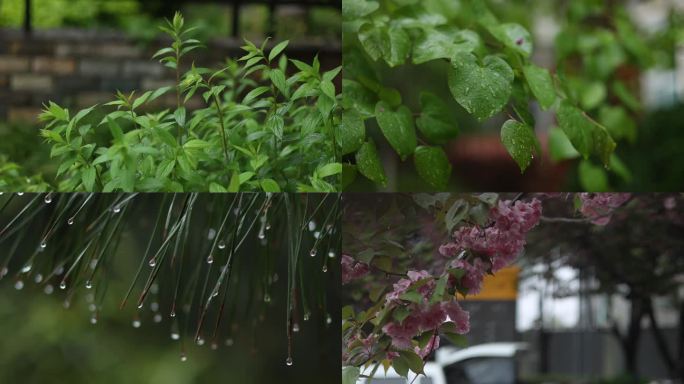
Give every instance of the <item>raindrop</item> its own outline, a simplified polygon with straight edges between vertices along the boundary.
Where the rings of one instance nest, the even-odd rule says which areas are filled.
[[[210,254],[207,258],[206,260],[207,264],[212,264],[214,261],[213,255]]]
[[[97,314],[96,312],[92,314],[90,319],[90,323],[94,325],[97,324],[98,320],[97,318]]]
[[[70,217],[67,221],[68,226],[69,225],[73,225],[74,223],[74,217]]]
[[[317,253],[317,250],[314,248],[312,248],[309,254],[311,257],[315,257]]]
[[[187,360],[187,356],[184,352],[182,353],[181,354],[180,359],[182,362],[186,362]]]
[[[306,312],[303,316],[303,320],[305,321],[309,321],[310,317],[310,313],[308,312]]]
[[[258,234],[258,238],[262,240],[266,237],[264,232],[262,228]]]
[[[157,315],[156,313],[153,319],[155,323],[160,323],[162,321],[162,317],[161,314],[157,313]]]
[[[142,309],[142,308],[144,304],[142,302],[140,303],[139,303],[137,307],[138,309]]]
[[[42,249],[46,248],[46,244],[47,245],[45,240],[44,239],[42,243],[41,241],[40,248],[44,248]]]
[[[293,365],[293,361],[292,357],[288,357],[286,360],[286,364],[287,366],[291,366]]]
[[[270,223],[266,223],[265,229],[268,230],[272,229],[271,228],[271,224]]]
[[[316,225],[315,220],[314,222],[313,220],[308,223],[308,227],[309,231],[314,231],[316,229]]]
[[[171,311],[170,316],[171,318],[175,318],[176,317],[176,313],[175,311]]]
[[[92,312],[96,311],[97,307],[94,303],[91,303],[88,308]]]
[[[269,294],[267,292],[264,296],[264,302],[269,303],[271,302],[271,298]]]
[[[16,192],[17,196],[23,196],[24,194],[24,192],[17,192],[17,194]]]
[[[62,290],[66,289],[67,285],[65,281],[61,281],[59,286]]]
[[[148,263],[150,267],[155,267],[156,265],[156,260],[155,258],[151,258]]]
[[[331,323],[332,325],[332,319],[330,315],[331,314],[327,314],[326,319],[326,324],[330,325]]]
[[[211,227],[208,231],[207,238],[209,240],[213,240],[215,238],[216,234],[216,230],[212,228]]]
[[[64,272],[64,268],[63,266],[59,266],[59,267],[55,269],[54,274],[56,275],[60,275]]]
[[[330,258],[334,258],[335,256],[335,252],[331,250],[328,253],[328,257]]]
[[[88,289],[92,289],[92,281],[88,280],[87,282],[86,280],[85,287]]]
[[[205,340],[200,336],[199,335],[196,339],[196,344],[199,346],[203,346],[205,342]]]
[[[132,322],[132,326],[135,328],[140,328],[141,324],[141,321],[138,319],[134,319]]]
[[[23,281],[21,280],[17,280],[15,283],[14,287],[16,290],[20,290],[23,289],[24,285]]]
[[[48,295],[52,294],[54,289],[52,285],[51,284],[47,284],[44,289],[44,293]]]
[[[92,303],[95,299],[95,297],[93,293],[92,292],[87,294],[86,294],[85,298],[87,302]]]
[[[328,268],[326,264],[324,264],[322,268],[322,272],[326,273],[328,270]]]
[[[49,194],[47,194],[44,199],[44,201],[46,204],[50,204],[52,201],[52,196]]]
[[[300,331],[300,327],[298,323],[294,323],[293,326],[293,332],[298,332]]]
[[[174,340],[179,340],[180,338],[180,334],[176,332],[172,332],[171,335],[171,339]]]
[[[41,283],[43,279],[43,275],[39,273],[40,274],[38,274],[34,277],[34,281],[36,284]]]
[[[213,350],[217,350],[218,348],[218,343],[214,341],[213,343],[212,341],[211,348]]]
[[[24,266],[21,270],[22,273],[27,273],[31,271],[32,266],[29,264],[28,264]]]
[[[225,244],[224,240],[221,240],[218,244],[218,248],[222,250],[226,248],[226,244]]]
[[[153,302],[150,304],[150,308],[153,312],[157,312],[159,308],[159,304],[157,302]]]
[[[70,300],[66,299],[63,303],[63,307],[67,309],[70,308],[71,303]]]
[[[115,213],[115,214],[120,212],[121,211],[121,207],[118,205],[117,205],[113,207],[113,213]]]
[[[227,346],[231,346],[235,343],[234,342],[232,338],[228,338],[227,340],[226,338],[225,345]]]
[[[154,294],[156,294],[158,292],[159,288],[158,284],[156,283],[155,283],[150,286],[150,292]]]
[[[316,231],[315,233],[314,231],[314,238],[319,239],[321,238],[321,233],[320,231]]]
[[[92,259],[90,263],[90,267],[93,271],[97,266],[98,262],[98,259]]]

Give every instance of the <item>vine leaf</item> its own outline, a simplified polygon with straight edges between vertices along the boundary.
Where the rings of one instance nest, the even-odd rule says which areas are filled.
[[[474,51],[483,44],[478,34],[469,30],[458,30],[452,27],[448,29],[442,28],[427,30],[417,39],[413,47],[412,60],[414,64],[419,64],[438,59],[449,59],[460,52],[464,52],[469,53]]]
[[[356,154],[357,170],[363,175],[374,182],[385,186],[387,182],[386,176],[374,143],[371,139],[363,144]]]
[[[540,153],[540,145],[532,128],[525,124],[514,120],[507,120],[501,128],[501,140],[509,153],[519,166],[522,173],[526,170],[534,158],[535,153]]]
[[[609,166],[610,162],[610,158],[616,147],[616,144],[606,129],[587,117],[585,113],[578,108],[573,106],[567,101],[563,101],[558,109],[557,114],[559,125],[577,151],[584,156],[585,159],[592,155],[596,155],[601,159],[605,166]]]
[[[452,167],[444,151],[441,147],[435,147],[421,146],[415,149],[414,158],[414,163],[419,176],[433,187],[442,189],[446,188],[448,182],[452,171]]]
[[[458,135],[459,129],[456,121],[451,118],[448,107],[440,98],[432,93],[426,92],[420,93],[420,102],[422,111],[421,116],[417,118],[416,123],[418,128],[428,141],[437,144],[442,144]]]
[[[344,19],[351,20],[366,16],[373,12],[379,8],[379,3],[375,1],[361,0],[345,0],[342,4],[342,12]]]
[[[411,40],[407,32],[399,24],[393,24],[388,27],[385,23],[379,22],[374,23],[365,23],[359,30],[358,38],[368,55],[375,61],[383,58],[390,67],[394,67],[403,64],[407,59],[411,49]]]
[[[360,368],[358,367],[350,366],[346,366],[342,368],[342,384],[356,384],[360,374]]]
[[[404,160],[414,152],[417,145],[417,139],[415,131],[415,127],[411,111],[406,106],[400,106],[397,110],[393,110],[386,102],[381,101],[376,104],[375,114],[377,122],[384,135],[390,144],[403,160]]]
[[[360,114],[355,110],[347,110],[342,116],[341,123],[336,126],[336,138],[338,146],[340,147],[341,155],[345,155],[357,151],[365,141],[365,127],[364,122]]]
[[[505,23],[488,27],[490,32],[496,39],[507,47],[519,53],[525,57],[529,57],[531,54],[533,49],[532,38],[529,32],[521,25],[514,23]]]
[[[556,102],[556,94],[554,85],[550,73],[545,69],[531,64],[525,66],[523,69],[523,73],[532,92],[539,102],[543,109],[548,109]]]
[[[484,67],[479,64],[476,57],[469,53],[459,53],[453,58],[452,67],[448,75],[448,86],[455,100],[470,113],[480,120],[490,117],[502,110],[511,96],[512,90],[513,71],[504,60],[489,55],[484,61]]]

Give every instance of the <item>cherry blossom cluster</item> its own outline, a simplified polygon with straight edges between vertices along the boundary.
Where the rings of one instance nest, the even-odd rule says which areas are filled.
[[[423,358],[433,350],[439,346],[439,338],[437,331],[441,325],[448,321],[452,321],[455,325],[456,332],[463,335],[469,331],[469,313],[463,310],[455,298],[445,301],[431,302],[431,298],[437,285],[436,278],[428,272],[424,271],[411,271],[407,273],[408,278],[403,278],[393,285],[393,290],[385,296],[386,307],[391,309],[402,307],[410,313],[401,321],[394,321],[384,324],[382,331],[392,339],[392,346],[401,350],[412,349]],[[412,341],[416,336],[429,331],[435,333],[425,348],[413,346]],[[408,301],[401,297],[411,289],[415,289],[421,296],[421,301]],[[388,357],[392,357],[391,353]]]
[[[582,204],[580,211],[586,218],[590,219],[592,223],[603,226],[607,225],[610,221],[614,210],[627,202],[631,197],[631,193],[580,193],[579,197]]]
[[[343,254],[341,259],[341,263],[342,285],[347,284],[353,280],[358,279],[366,275],[369,271],[369,266],[366,264],[358,261],[353,258],[349,255]]]
[[[474,254],[472,261],[459,260],[452,262],[453,266],[465,269],[469,276],[468,285],[477,290],[485,273],[489,271],[495,272],[508,265],[518,256],[524,247],[527,233],[538,223],[541,216],[541,202],[536,198],[528,202],[520,201],[499,201],[498,205],[491,209],[488,225],[483,227],[474,225],[461,227],[456,230],[453,236],[454,241],[441,246],[439,251],[444,257],[453,258],[463,251],[468,251]]]

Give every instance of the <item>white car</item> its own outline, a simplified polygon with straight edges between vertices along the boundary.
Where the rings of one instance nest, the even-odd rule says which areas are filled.
[[[364,378],[358,379],[357,384],[403,384],[407,383],[422,384],[513,384],[517,382],[517,367],[516,356],[522,351],[526,350],[527,345],[523,343],[490,343],[477,345],[462,349],[448,346],[438,349],[435,354],[435,361],[426,363],[424,370],[426,374],[419,376],[414,382],[415,374],[409,375],[408,381],[391,368],[384,375],[384,371],[381,367],[372,379]]]

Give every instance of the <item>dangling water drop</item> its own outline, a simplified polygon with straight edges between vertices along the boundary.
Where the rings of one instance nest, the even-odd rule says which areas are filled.
[[[30,264],[28,264],[24,266],[21,270],[22,273],[27,273],[31,271],[32,267]]]
[[[140,328],[141,324],[141,321],[138,319],[134,319],[132,322],[132,326],[135,328]]]
[[[37,284],[41,283],[43,279],[43,275],[39,273],[37,274],[36,274],[34,278],[34,282]]]
[[[214,340],[211,344],[211,349],[213,350],[217,350],[218,348],[218,343],[215,341]]]
[[[265,228],[266,230],[270,230],[271,228],[271,224],[267,222]]]
[[[310,317],[310,313],[308,312],[306,312],[303,316],[303,320],[305,321],[309,321]]]
[[[327,265],[325,263],[322,268],[322,272],[327,273],[328,269]]]
[[[68,226],[69,225],[73,225],[74,223],[74,217],[70,217],[67,221]]]
[[[231,346],[235,343],[234,342],[232,338],[227,338],[225,342],[225,345],[230,347]]]
[[[64,267],[62,266],[60,266],[56,268],[54,272],[55,275],[61,275],[64,271]]]
[[[162,321],[162,317],[161,314],[157,313],[158,314],[155,314],[153,319],[155,323],[160,323]]]
[[[52,202],[52,198],[51,194],[47,194],[44,199],[44,201],[46,204],[50,204]]]
[[[182,362],[186,362],[187,360],[187,356],[183,351],[180,356],[181,363]]]
[[[97,318],[97,314],[95,311],[91,316],[90,322],[94,325],[97,324],[98,320]]]
[[[118,205],[117,205],[113,207],[113,213],[115,213],[115,214],[120,212],[121,211],[121,207]]]
[[[213,255],[210,254],[207,258],[206,260],[207,264],[212,264],[214,261]]]
[[[88,281],[86,281],[85,285],[86,289],[92,289],[92,283],[89,279]]]
[[[24,286],[24,284],[22,280],[17,280],[15,283],[14,288],[17,290],[22,290]]]
[[[326,319],[326,324],[330,325],[331,323],[332,325],[332,319],[330,315],[331,314],[327,314]]]
[[[261,240],[265,239],[265,237],[266,237],[264,232],[263,229],[261,229],[258,234],[258,238]]]
[[[205,342],[205,340],[200,336],[199,335],[196,339],[196,344],[199,346],[203,346]]]
[[[330,258],[334,258],[335,256],[335,252],[331,250],[328,253],[328,257]]]
[[[317,253],[317,250],[314,248],[312,248],[310,252],[310,256],[313,257],[315,257]]]
[[[226,244],[225,244],[224,240],[221,240],[218,244],[218,249],[221,249],[222,250],[226,248]]]
[[[59,286],[62,290],[66,289],[67,285],[65,281],[61,281]]]
[[[24,194],[24,192],[17,192],[16,195],[19,196],[23,196]]]
[[[54,289],[52,285],[48,284],[49,285],[46,285],[44,289],[44,293],[48,295],[52,294]]]
[[[176,316],[176,312],[175,311],[171,311],[170,313],[170,317],[173,318],[177,317]]]
[[[286,364],[287,366],[291,366],[293,365],[293,361],[292,357],[288,357],[286,360]]]
[[[176,332],[172,332],[171,335],[171,339],[174,340],[179,340],[180,338],[180,334]]]
[[[264,296],[264,302],[269,303],[271,302],[271,298],[269,294],[267,292]]]
[[[314,222],[313,220],[308,223],[308,227],[309,231],[314,231],[316,229],[316,225],[315,220]]]
[[[46,241],[44,240],[43,240],[40,245],[40,248],[45,249],[47,244],[46,245]]]
[[[141,302],[142,303],[138,304],[138,309],[142,309],[142,308],[144,304]]]
[[[148,263],[150,267],[154,268],[156,265],[156,260],[155,258],[151,258]]]
[[[157,312],[159,308],[159,304],[157,302],[153,302],[150,304],[150,308],[153,312]]]
[[[292,329],[294,333],[295,331],[295,333],[300,331],[300,327],[298,323],[294,323]]]

